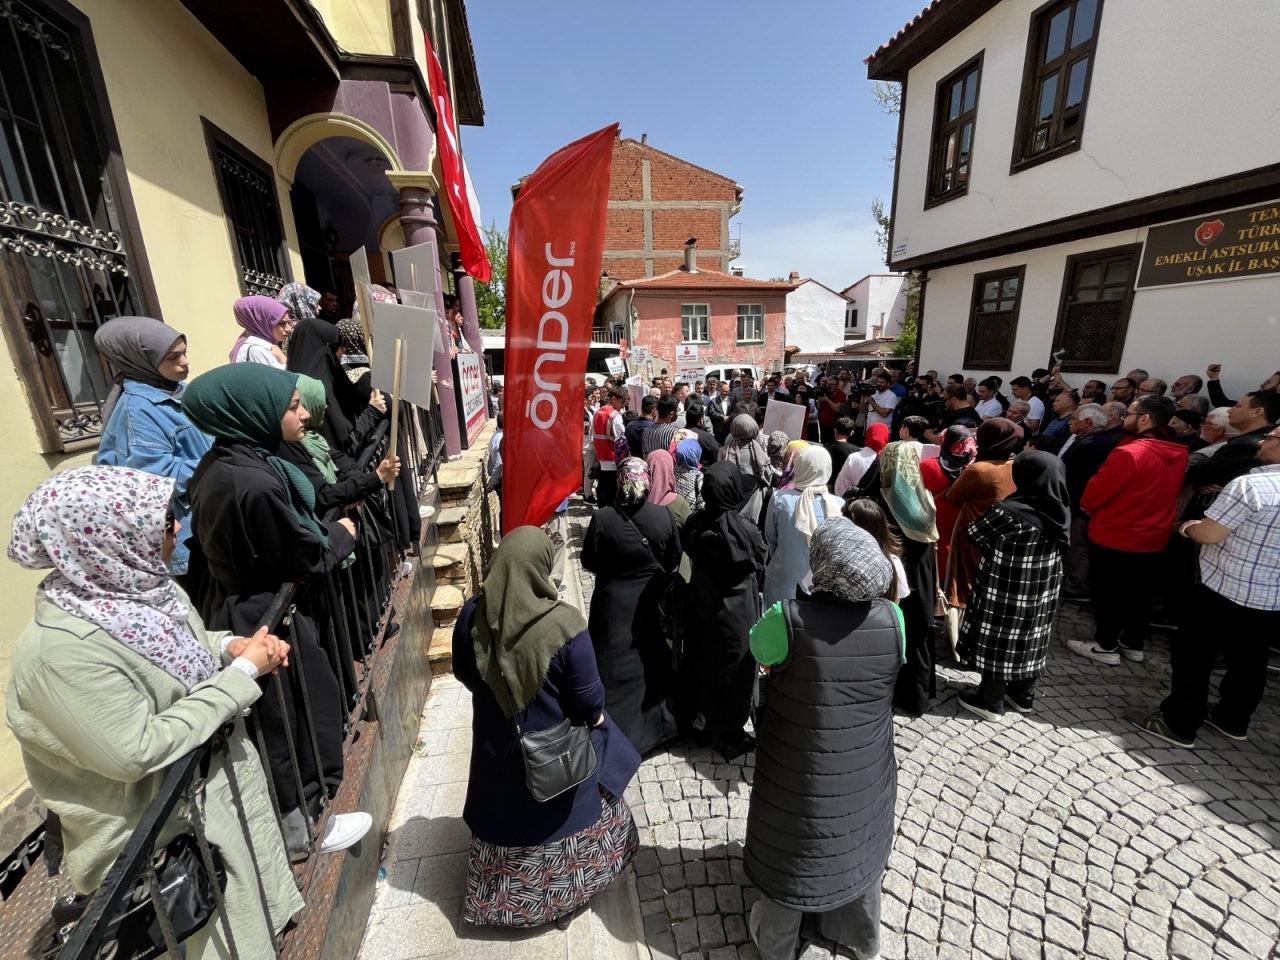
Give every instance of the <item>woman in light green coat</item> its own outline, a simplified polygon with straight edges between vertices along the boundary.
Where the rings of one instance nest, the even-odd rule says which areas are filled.
[[[61,820],[67,873],[78,892],[90,893],[100,885],[159,788],[168,767],[231,723],[224,745],[215,751],[204,793],[205,833],[219,849],[227,870],[226,905],[237,953],[246,960],[276,956],[272,938],[304,904],[289,868],[258,755],[247,736],[242,717],[261,694],[255,678],[287,662],[288,646],[263,630],[250,639],[208,632],[187,598],[167,575],[166,564],[176,534],[167,510],[173,480],[125,468],[92,465],[55,474],[34,491],[15,516],[8,550],[10,558],[31,569],[52,569],[37,592],[34,619],[17,641],[5,717],[21,747],[27,775],[39,799]],[[224,924],[216,918],[186,942],[188,960],[229,956]],[[183,803],[158,839],[161,846],[180,833],[192,833]],[[240,822],[233,799],[232,780],[243,798],[246,828]]]

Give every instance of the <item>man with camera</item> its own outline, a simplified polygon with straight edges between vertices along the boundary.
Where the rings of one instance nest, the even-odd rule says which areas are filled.
[[[890,427],[895,409],[900,402],[900,398],[892,389],[892,379],[885,369],[877,369],[873,380],[874,388],[867,394],[868,386],[860,385],[861,399],[861,407],[866,413],[866,427],[879,423]]]

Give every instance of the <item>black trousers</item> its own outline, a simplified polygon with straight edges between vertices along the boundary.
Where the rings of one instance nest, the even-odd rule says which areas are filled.
[[[1006,693],[1018,700],[1028,702],[1032,700],[1038,677],[1033,677],[1016,680],[1010,680],[988,673],[982,673],[978,690],[978,698],[982,706],[990,708],[1002,706]]]
[[[1090,541],[1088,545],[1090,585],[1096,623],[1095,644],[1104,650],[1115,651],[1122,639],[1126,648],[1142,651],[1149,628],[1152,600],[1157,586],[1162,560],[1162,553],[1141,553],[1112,549]]]
[[[1196,586],[1187,622],[1179,629],[1172,646],[1172,690],[1161,706],[1165,721],[1171,730],[1183,737],[1193,738],[1207,713],[1210,676],[1220,652],[1228,669],[1220,682],[1214,720],[1232,732],[1246,732],[1253,713],[1261,701],[1265,688],[1270,644],[1280,631],[1280,611],[1265,611],[1240,606],[1201,584]]]
[[[617,485],[617,477],[616,470],[606,470],[602,469],[599,475],[596,490],[597,507],[602,508],[615,504]]]
[[[901,603],[906,635],[906,662],[902,665],[895,686],[894,705],[914,716],[924,714],[936,692],[936,681],[934,657],[934,613],[937,588],[936,545],[921,543],[904,537],[902,561],[911,592]]]

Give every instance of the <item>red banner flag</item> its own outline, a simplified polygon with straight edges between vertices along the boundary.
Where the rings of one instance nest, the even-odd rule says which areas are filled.
[[[582,482],[583,389],[602,260],[611,158],[619,127],[615,123],[566,146],[547,158],[522,184],[512,208],[509,232],[507,293],[503,471],[504,533],[524,524],[541,525]]]
[[[445,195],[458,236],[459,251],[463,267],[476,281],[485,282],[490,280],[492,272],[483,241],[469,201],[457,135],[454,113],[441,66],[428,37],[424,34],[427,58],[428,84],[434,103],[437,121],[436,138]]]

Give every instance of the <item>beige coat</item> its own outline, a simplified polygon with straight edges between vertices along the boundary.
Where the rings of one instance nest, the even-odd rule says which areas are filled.
[[[34,618],[17,642],[6,700],[6,721],[20,744],[28,777],[39,799],[60,818],[64,838],[66,871],[77,889],[86,893],[98,887],[158,790],[167,767],[206,741],[226,723],[235,722],[226,745],[211,765],[205,796],[206,836],[219,847],[227,869],[226,902],[237,950],[243,960],[275,957],[254,874],[254,854],[260,868],[274,929],[278,931],[303,904],[290,870],[258,756],[246,734],[242,716],[261,694],[258,684],[239,669],[225,668],[188,692],[175,678],[111,637],[97,625],[67,613],[38,592]],[[187,942],[189,960],[228,956],[223,925],[215,920]],[[224,633],[209,633],[193,610],[188,623],[219,660]],[[180,804],[159,842],[189,830],[187,804]],[[227,770],[235,776],[246,806],[248,839],[236,815]]]

